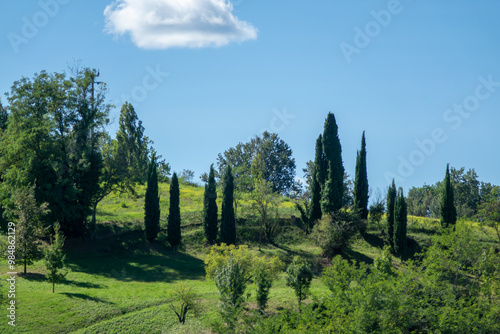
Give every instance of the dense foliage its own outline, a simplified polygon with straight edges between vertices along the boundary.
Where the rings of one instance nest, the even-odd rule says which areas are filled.
[[[361,143],[361,150],[357,154],[355,173],[354,190],[354,208],[359,212],[361,219],[368,219],[368,203],[369,193],[367,173],[366,158],[366,149],[365,132],[363,132]]]
[[[228,244],[235,244],[236,240],[236,226],[234,210],[233,202],[234,198],[234,186],[233,179],[232,170],[231,166],[228,166],[224,175],[223,182],[223,195],[222,202],[221,217],[220,236],[221,242]]]
[[[454,192],[451,183],[449,170],[449,166],[447,165],[445,178],[444,183],[444,187],[442,199],[441,210],[441,224],[443,227],[447,227],[451,225],[455,225],[457,218],[457,214],[455,206],[454,196]]]
[[[153,242],[157,237],[160,230],[160,207],[159,202],[160,200],[158,192],[158,183],[157,164],[156,157],[153,153],[149,166],[147,184],[146,192],[145,197],[145,215],[144,220],[146,237],[149,242]]]
[[[210,245],[216,243],[217,237],[218,227],[217,223],[218,217],[218,210],[216,201],[217,197],[216,187],[215,176],[213,165],[211,165],[207,182],[205,186],[204,198],[203,205],[203,224],[205,237]]]
[[[170,189],[170,202],[168,219],[167,226],[167,237],[170,244],[174,253],[181,241],[181,227],[180,204],[180,194],[178,178],[176,173],[173,173]]]
[[[322,191],[322,212],[333,214],[340,210],[343,206],[344,194],[344,169],[342,159],[342,151],[338,133],[338,127],[333,113],[329,113],[325,121],[322,141],[323,139],[323,152],[328,164],[328,170],[326,182]]]
[[[274,193],[278,193],[283,195],[292,193],[295,186],[294,180],[296,167],[295,160],[292,156],[292,151],[288,144],[281,139],[274,133],[270,133],[266,131],[261,136],[257,136],[246,143],[239,143],[236,147],[228,149],[223,153],[218,155],[217,162],[219,176],[223,176],[228,166],[231,166],[234,177],[234,186],[237,191],[252,191],[251,172],[251,165],[256,155],[260,152],[264,158],[264,165],[263,178],[269,183]]]

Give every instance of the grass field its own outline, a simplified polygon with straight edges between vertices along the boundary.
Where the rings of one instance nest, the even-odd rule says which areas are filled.
[[[14,332],[5,319],[0,323],[0,333],[210,333],[211,324],[219,317],[217,311],[218,296],[214,281],[206,279],[203,261],[208,251],[203,245],[203,233],[201,225],[201,208],[203,188],[183,186],[181,192],[183,246],[178,254],[172,254],[165,241],[166,237],[163,231],[157,242],[151,245],[147,244],[141,230],[143,198],[134,199],[114,194],[105,199],[99,207],[100,234],[97,240],[69,240],[66,247],[68,272],[65,281],[57,285],[54,293],[45,278],[44,266],[40,261],[28,268],[28,275],[18,276],[16,286],[16,327]],[[321,250],[296,227],[289,223],[284,223],[274,245],[265,245],[259,252],[256,240],[249,237],[256,228],[250,219],[238,224],[237,229],[242,243],[249,243],[252,251],[277,256],[287,264],[294,255],[304,256],[311,263],[315,273],[312,289],[312,295],[306,303],[329,292],[319,278],[323,266],[328,265],[328,261],[321,258]],[[190,314],[184,326],[179,325],[176,317],[169,307],[169,298],[175,283],[188,281],[200,296],[203,311],[198,318]],[[343,256],[370,264],[380,254],[383,242],[380,236],[381,225],[369,226],[366,236],[357,238]],[[409,217],[408,231],[415,252],[430,244],[432,237],[438,229],[439,222],[433,219]],[[297,302],[292,290],[286,286],[283,273],[270,291],[269,314],[277,313],[281,308],[295,307]],[[160,189],[162,197],[161,204],[163,222],[168,206],[168,185],[162,185]],[[492,231],[477,228],[477,237],[485,242],[495,242]],[[280,209],[280,215],[285,217],[295,213],[291,202],[285,202]],[[255,287],[250,285],[247,292],[251,293],[247,309],[255,309]],[[1,262],[0,267],[1,272],[7,272],[6,260]],[[249,202],[242,204],[243,212],[249,212]],[[400,259],[394,259],[395,268],[399,267]],[[6,284],[1,288],[5,295]]]

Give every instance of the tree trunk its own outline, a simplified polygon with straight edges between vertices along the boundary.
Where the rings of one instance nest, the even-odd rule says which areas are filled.
[[[27,265],[26,254],[24,257],[24,273],[26,276],[27,272]]]
[[[53,282],[53,288],[52,292],[54,293],[55,287],[55,282]]]

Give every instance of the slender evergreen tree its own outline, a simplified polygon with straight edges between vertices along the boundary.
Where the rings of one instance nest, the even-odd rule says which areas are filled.
[[[315,157],[314,166],[317,170],[316,173],[317,179],[321,187],[322,190],[326,182],[328,174],[328,162],[326,159],[323,149],[323,136],[320,134],[316,142],[316,153]]]
[[[168,220],[167,231],[167,235],[168,241],[172,247],[172,251],[175,252],[177,248],[181,241],[181,233],[180,198],[179,183],[178,178],[176,173],[174,171],[172,178],[170,188],[170,202]]]
[[[322,218],[321,203],[321,185],[320,181],[322,177],[321,175],[323,171],[321,170],[322,166],[321,164],[324,160],[322,143],[322,139],[321,135],[317,138],[316,145],[315,160],[314,162],[313,173],[311,179],[310,191],[311,195],[311,203],[309,207],[308,220],[308,225],[307,230],[310,232],[313,226],[314,222]]]
[[[443,192],[441,207],[441,224],[443,227],[447,227],[451,225],[455,225],[457,218],[457,213],[456,208],[454,202],[454,193],[451,181],[449,170],[449,165],[447,165],[445,178],[444,181],[445,186]]]
[[[159,201],[158,186],[157,163],[155,154],[154,153],[149,164],[147,184],[146,192],[145,197],[145,216],[144,220],[146,237],[149,242],[153,242],[157,238],[160,228],[160,208]]]
[[[403,188],[399,188],[399,193],[396,200],[394,212],[395,219],[394,230],[394,235],[393,240],[395,253],[399,254],[403,254],[406,249],[407,243],[407,206],[403,192]]]
[[[395,213],[395,205],[397,194],[395,182],[393,178],[392,185],[388,188],[387,201],[386,217],[387,221],[387,230],[386,241],[389,246],[394,250],[393,234],[394,236]]]
[[[361,144],[361,149],[357,155],[355,175],[354,192],[354,206],[360,214],[361,218],[366,220],[368,216],[368,181],[367,177],[366,156],[366,151],[365,132],[363,131],[362,139]]]
[[[234,184],[231,166],[228,166],[225,173],[223,182],[224,184],[222,204],[221,221],[221,226],[220,230],[221,238],[221,242],[228,244],[235,244],[236,240],[236,231],[234,209],[233,203],[234,199]]]
[[[344,169],[341,154],[341,146],[338,134],[338,127],[333,113],[329,113],[325,122],[323,138],[323,151],[328,164],[328,174],[326,183],[322,191],[322,213],[335,213],[342,208],[344,192]]]
[[[54,227],[55,234],[53,239],[51,238],[52,243],[49,247],[45,248],[44,260],[47,271],[46,275],[48,280],[52,283],[52,291],[54,294],[55,288],[55,284],[64,279],[67,273],[61,271],[64,267],[65,255],[62,249],[64,245],[65,239],[60,229],[59,223],[56,223]]]
[[[217,237],[217,215],[218,215],[216,199],[217,199],[215,176],[213,165],[211,165],[207,184],[205,185],[204,202],[204,208],[203,223],[205,236],[209,244],[215,244]]]

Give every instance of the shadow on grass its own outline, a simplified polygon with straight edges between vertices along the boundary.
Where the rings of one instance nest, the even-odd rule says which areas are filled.
[[[85,288],[99,289],[104,287],[103,285],[87,282],[81,282],[64,279],[65,280],[60,281],[60,284],[62,284],[76,287]]]
[[[383,249],[384,245],[384,239],[374,234],[369,233],[365,233],[363,236],[364,240],[368,243],[373,247],[380,248],[378,249]]]
[[[77,253],[67,254],[67,263],[73,272],[82,272],[93,275],[97,275],[115,279],[121,281],[156,282],[171,282],[179,280],[194,280],[203,278],[205,274],[203,261],[190,255],[181,253],[172,254],[166,247],[158,247],[153,253],[142,253],[138,254],[123,252],[112,252],[104,254],[94,253],[91,252],[84,255]]]
[[[71,299],[76,298],[84,300],[92,301],[102,303],[110,304],[114,304],[114,303],[104,300],[103,300],[99,298],[91,297],[85,294],[77,293],[61,293],[59,294],[65,295]]]
[[[33,273],[29,272],[25,274],[24,273],[20,273],[19,276],[27,280],[32,281],[40,282],[41,281],[47,281],[47,277],[43,274],[39,273]]]
[[[358,263],[364,262],[365,263],[369,265],[373,265],[373,259],[359,252],[353,250],[349,248],[343,250],[340,254],[343,258],[350,261],[354,260]]]

